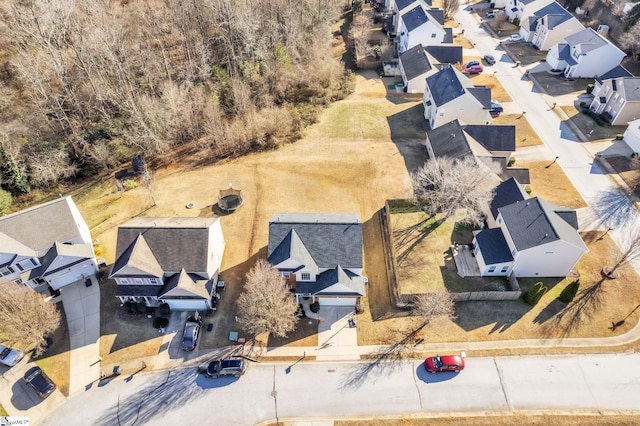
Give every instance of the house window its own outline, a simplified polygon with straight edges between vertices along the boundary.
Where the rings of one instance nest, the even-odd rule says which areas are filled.
[[[20,271],[29,270],[34,268],[38,266],[39,264],[37,260],[33,258],[29,258],[21,261],[16,264],[16,266]]]
[[[435,32],[434,34],[433,32],[431,35],[431,38],[435,38],[436,36]]]
[[[288,279],[290,278],[290,272],[281,272],[280,274],[283,278]]]
[[[432,104],[431,100],[427,100],[426,102],[426,106],[431,106]]]
[[[154,284],[152,285],[158,284],[158,282],[157,278],[150,278],[149,280],[150,284]]]
[[[310,273],[306,272],[303,272],[301,275],[301,280],[304,281],[310,281]]]
[[[497,266],[491,266],[488,271],[488,273],[493,273],[495,271],[496,267]]]
[[[144,283],[142,279],[140,278],[134,278],[134,280],[135,284],[142,285]]]
[[[5,275],[10,275],[12,273],[9,267],[4,267],[0,268],[0,277],[7,276]]]
[[[510,266],[503,266],[501,270],[501,274],[502,273],[508,272],[507,271],[509,267]]]

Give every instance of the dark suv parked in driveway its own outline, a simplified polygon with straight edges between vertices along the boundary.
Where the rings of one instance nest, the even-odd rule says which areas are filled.
[[[26,372],[23,378],[25,382],[33,388],[41,398],[45,398],[51,394],[56,388],[56,386],[46,374],[38,367],[33,367]]]
[[[197,312],[188,318],[185,325],[181,347],[185,351],[192,351],[196,348],[198,339],[200,334],[201,322],[201,318]]]

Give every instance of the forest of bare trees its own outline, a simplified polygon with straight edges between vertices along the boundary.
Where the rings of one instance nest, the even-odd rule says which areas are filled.
[[[271,148],[296,139],[304,127],[314,121],[319,108],[348,94],[352,83],[349,74],[331,52],[332,28],[345,7],[345,0],[118,0],[0,0],[0,164],[2,189],[16,197],[35,188],[47,188],[64,179],[90,175],[122,164],[138,153],[151,157],[190,142],[213,156],[236,155],[252,150]]]

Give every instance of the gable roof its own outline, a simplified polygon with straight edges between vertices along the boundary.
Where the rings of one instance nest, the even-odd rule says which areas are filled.
[[[584,53],[595,50],[606,45],[611,44],[594,30],[590,28],[586,28],[586,29],[565,37],[565,41],[572,46],[580,46],[581,53]]]
[[[320,294],[325,296],[334,295],[340,295],[365,296],[365,284],[362,277],[349,271],[344,269],[339,264],[337,267],[332,269],[327,270],[319,274],[315,282],[296,282],[296,293],[303,293]]]
[[[422,6],[417,6],[402,14],[401,18],[405,25],[408,31],[410,32],[427,23],[429,19]]]
[[[189,272],[204,272],[208,271],[209,245],[209,228],[220,218],[191,218],[181,217],[165,218],[139,217],[119,226],[118,231],[116,251],[116,259],[119,259],[141,234],[157,262],[164,272],[177,272],[183,269]],[[117,260],[116,264],[121,264]]]
[[[547,20],[546,24],[547,28],[552,29],[573,17],[567,10],[558,3],[554,1],[538,10],[532,14],[538,19],[542,18],[546,16]]]
[[[405,73],[407,80],[411,80],[424,74],[432,69],[430,62],[422,45],[418,44],[404,52],[398,57]]]
[[[515,143],[516,130],[514,125],[467,125],[463,128],[465,132],[479,143],[486,149],[491,152],[503,151],[514,152],[516,149],[516,141]]]
[[[474,86],[468,88],[468,91],[479,101],[483,108],[487,109],[491,108],[491,89],[487,87],[483,86]]]
[[[462,63],[463,59],[463,50],[462,46],[454,46],[434,45],[432,46],[426,46],[425,49],[428,54],[435,59],[438,63],[445,64],[451,64]]]
[[[523,201],[529,197],[527,193],[522,189],[518,181],[514,178],[510,178],[496,186],[493,198],[490,204],[490,209],[494,220],[498,215],[498,209],[505,206],[510,205],[519,201]]]
[[[318,266],[299,236],[295,229],[291,229],[287,235],[268,257],[268,261],[273,265],[277,265],[289,259],[294,259],[299,263],[306,266],[309,269],[318,273]]]
[[[500,263],[511,262],[513,258],[501,228],[494,228],[490,229],[484,229],[475,234],[476,242],[480,249],[484,261],[486,265],[498,264]]]
[[[163,277],[163,270],[148,244],[145,238],[141,233],[134,240],[116,260],[111,272],[110,276],[118,276],[120,271],[126,267],[135,269],[137,274],[149,275],[155,277]],[[123,271],[123,275],[131,275],[131,270]]]
[[[92,247],[88,244],[68,244],[56,242],[54,244],[40,260],[41,265],[33,270],[29,271],[29,279],[46,276],[53,274],[74,265],[82,262],[93,257]]]
[[[67,242],[81,237],[81,231],[71,209],[77,209],[71,198],[66,196],[0,218],[0,231],[9,237],[37,252],[49,249],[56,241]]]
[[[617,65],[616,67],[602,75],[598,77],[596,77],[596,81],[602,84],[604,80],[623,77],[634,77],[634,75],[621,65]]]
[[[445,22],[445,19],[444,10],[437,8],[432,8],[427,10],[427,13],[432,19],[435,23],[440,24],[437,26],[443,26]]]
[[[434,156],[437,158],[443,157],[456,158],[464,157],[473,154],[462,127],[457,119],[430,130],[426,131],[429,142],[433,151]]]
[[[398,10],[401,11],[406,8],[417,2],[417,0],[395,0],[395,4]]]
[[[302,244],[313,260],[318,268],[336,268],[338,264],[346,268],[362,268],[363,263],[362,246],[362,224],[358,216],[354,214],[308,213],[277,213],[271,219],[269,225],[268,259],[274,254],[281,244],[287,245],[286,239],[293,229],[299,237]]]
[[[8,253],[15,254],[21,256],[34,257],[38,254],[32,249],[28,247],[20,242],[0,231],[0,253]]]
[[[498,209],[508,230],[516,249],[520,251],[552,242],[562,240],[586,251],[588,251],[577,231],[577,216],[575,211],[552,204],[537,197],[533,197]]]
[[[462,95],[466,92],[461,81],[462,74],[457,71],[453,66],[447,66],[446,67],[426,79],[427,83],[436,106],[442,106]]]
[[[622,78],[620,83],[620,79],[616,79],[617,83],[617,89],[627,102],[640,102],[640,78],[634,77],[630,77],[626,78]]]
[[[194,276],[190,276],[183,268],[178,274],[175,274],[168,279],[159,294],[159,296],[164,298],[183,299],[187,298],[191,299],[199,296],[199,298],[207,299],[211,296],[205,285],[208,280],[201,280]]]

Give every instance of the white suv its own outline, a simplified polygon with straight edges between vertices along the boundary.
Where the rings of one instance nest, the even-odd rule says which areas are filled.
[[[503,14],[506,12],[502,9],[495,9],[493,10],[488,12],[486,16],[488,18],[494,18],[498,15]]]

